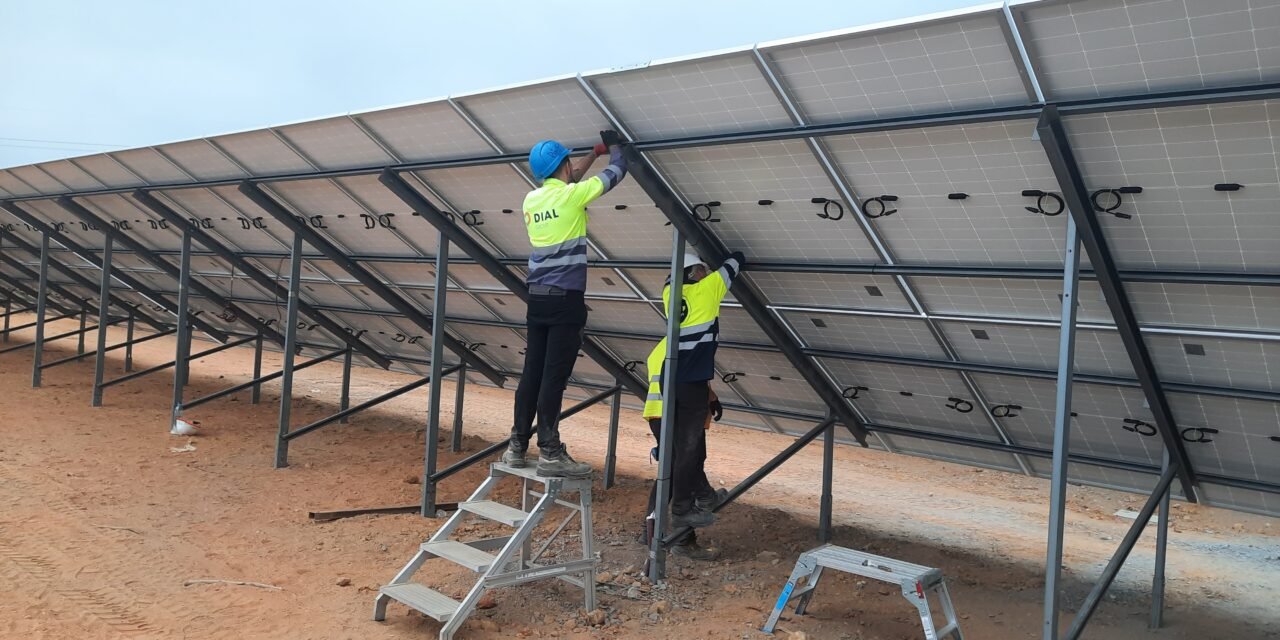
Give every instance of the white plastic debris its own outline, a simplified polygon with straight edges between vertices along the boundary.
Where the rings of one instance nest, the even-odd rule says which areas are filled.
[[[196,447],[194,445],[192,441],[188,440],[187,444],[181,447],[171,447],[170,451],[174,453],[179,453],[196,451]]]
[[[181,419],[177,419],[174,424],[170,432],[172,435],[187,436],[196,435],[197,429],[194,425]]]

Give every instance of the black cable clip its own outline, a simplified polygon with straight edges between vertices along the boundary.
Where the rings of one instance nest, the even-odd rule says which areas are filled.
[[[1184,441],[1191,443],[1206,443],[1213,442],[1213,439],[1207,437],[1207,435],[1220,433],[1220,431],[1212,428],[1191,427],[1182,429],[1181,436]]]
[[[1116,211],[1122,205],[1122,194],[1136,194],[1142,192],[1142,188],[1134,186],[1116,188],[1100,189],[1092,193],[1090,198],[1095,210],[1113,215],[1121,219],[1131,219],[1132,215]],[[1115,200],[1113,204],[1105,206],[1101,203],[1101,196],[1108,195],[1113,196]]]
[[[1244,187],[1244,185],[1237,183],[1221,183],[1213,185],[1214,191],[1225,192],[1238,191]]]
[[[969,198],[969,194],[962,192],[954,192],[948,194],[947,198],[950,200],[964,200]]]
[[[727,372],[721,376],[722,381],[727,384],[734,382],[740,378],[746,376],[746,373],[742,372]]]
[[[1020,405],[1014,404],[1003,404],[991,407],[991,414],[996,418],[1016,417],[1020,415],[1018,412],[1024,408]]]
[[[215,317],[227,323],[235,323],[238,319],[231,306],[227,306],[219,313]]]
[[[398,343],[402,343],[407,340],[407,336],[402,333],[397,333],[392,337],[392,341]]]
[[[849,386],[842,390],[842,396],[846,399],[853,400],[858,398],[859,392],[864,391],[869,391],[869,388],[864,386]]]
[[[486,345],[486,343],[480,342],[476,342],[467,345],[467,349],[472,352],[476,352],[482,347]]]
[[[1027,211],[1052,217],[1059,215],[1065,210],[1065,202],[1058,194],[1035,189],[1028,189],[1021,192],[1022,197],[1036,197],[1036,203],[1034,207],[1024,207]],[[1046,197],[1057,205],[1056,210],[1051,211],[1044,208]]]
[[[623,366],[624,370],[630,373],[636,372],[638,367],[643,363],[638,360],[632,360],[624,363]]]
[[[1274,442],[1280,443],[1280,436],[1270,436],[1270,440]]]
[[[821,213],[816,214],[819,218],[828,220],[837,221],[843,218],[844,214],[844,208],[842,203],[838,201],[822,197],[811,198],[811,203],[824,205]],[[833,207],[835,211],[834,216],[832,212]]]
[[[952,397],[948,397],[949,403],[945,405],[947,408],[955,410],[961,413],[969,413],[975,408],[972,402],[960,398]]]
[[[1157,433],[1157,429],[1153,424],[1140,420],[1127,418],[1123,420],[1123,429],[1127,431],[1133,432],[1143,436],[1153,436]]]
[[[721,218],[714,218],[712,208],[721,206],[721,201],[710,201],[705,203],[695,204],[692,209],[693,216],[700,221],[709,223],[720,222]],[[705,212],[705,215],[699,213],[700,209]]]
[[[866,217],[874,219],[891,215],[897,212],[898,210],[885,203],[892,202],[896,202],[899,198],[895,195],[881,195],[864,200],[862,204],[863,213]],[[879,211],[874,213],[871,206],[873,203],[878,205]]]
[[[464,224],[472,227],[481,226],[485,223],[479,220],[478,216],[482,212],[479,210],[471,210],[461,214]]]

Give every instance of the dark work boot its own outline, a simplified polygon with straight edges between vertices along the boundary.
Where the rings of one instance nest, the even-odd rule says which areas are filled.
[[[591,476],[592,469],[589,464],[577,462],[568,453],[566,448],[562,446],[558,452],[550,453],[541,450],[536,469],[538,475],[545,477],[586,478]]]
[[[722,488],[715,491],[711,496],[702,497],[695,499],[695,506],[699,509],[707,511],[711,511],[716,507],[723,503],[728,496],[728,491]]]
[[[512,439],[502,457],[501,462],[515,468],[525,468],[527,465],[526,457],[527,447],[520,446],[519,443]]]
[[[713,547],[703,547],[694,539],[687,539],[671,546],[671,550],[674,555],[687,558],[698,561],[712,561],[720,558],[720,549]]]
[[[716,520],[715,514],[707,510],[696,507],[687,512],[682,514],[672,514],[672,522],[671,527],[676,528],[688,527],[697,528],[703,528],[712,525]]]

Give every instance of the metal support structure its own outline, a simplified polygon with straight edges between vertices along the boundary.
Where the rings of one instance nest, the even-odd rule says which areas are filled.
[[[1165,446],[1171,453],[1172,466],[1178,475],[1184,495],[1189,502],[1196,502],[1195,475],[1188,455],[1150,353],[1142,337],[1136,317],[1117,271],[1114,259],[1068,139],[1058,109],[1052,105],[1044,108],[1037,127],[1040,140],[1059,185],[1069,213],[1077,226],[1080,241],[1089,256],[1091,264],[1098,275],[1098,283],[1115,321],[1118,333],[1125,347]]]
[[[176,350],[170,428],[174,427],[181,416],[183,395],[188,379],[191,342],[191,326],[189,320],[189,299],[191,284],[191,264],[190,259],[191,239],[190,234],[183,232],[182,237],[182,254],[180,259],[177,328]]]
[[[1060,332],[1057,385],[1056,390],[1052,472],[1046,567],[1043,638],[1047,640],[1057,640],[1060,614],[1060,581],[1065,529],[1069,449],[1074,361],[1080,257],[1080,244],[1074,219],[1068,216],[1066,226],[1066,246],[1064,258],[1062,306],[1061,310],[1062,326]]]
[[[87,303],[83,297],[69,290],[60,283],[49,281],[47,290],[51,293],[60,297],[61,301],[50,298],[48,302],[48,306],[64,312],[82,312]],[[16,272],[15,276],[20,275],[38,283],[39,277],[38,272],[32,270],[20,261],[11,256],[0,254],[0,263],[8,266]],[[57,262],[52,255],[52,249],[48,259],[49,267],[53,267]],[[40,250],[37,246],[33,254],[39,260]],[[30,295],[34,298],[37,291],[32,290]],[[86,288],[94,288],[90,286]]]
[[[90,325],[54,336],[50,336],[45,338],[46,343],[59,339],[70,337],[83,337],[88,333],[97,331],[104,326],[109,327],[124,322],[128,319],[124,317],[109,318],[104,325],[95,324]],[[72,355],[63,357],[52,361],[45,361],[40,364],[40,369],[47,369],[65,364],[82,360],[96,354],[91,353],[79,353]]]
[[[34,347],[32,378],[32,387],[40,387],[45,336],[45,323],[48,287],[49,234],[41,233],[41,242],[38,291]]]
[[[765,477],[771,473],[835,424],[834,418],[828,416],[809,431],[799,437],[765,464],[731,489],[725,499],[717,504],[712,510],[717,513],[744,494]],[[655,539],[661,538],[661,545],[668,546],[678,540],[690,530],[686,528],[673,532],[664,538],[654,535]]]
[[[256,376],[250,380],[185,402],[181,407],[184,411],[247,389],[259,387],[261,384],[272,381],[283,376],[283,369],[263,376]],[[340,349],[318,356],[294,367],[294,373],[333,359],[345,353],[347,349]]]
[[[663,403],[660,428],[658,470],[656,481],[654,509],[654,527],[650,542],[648,569],[650,582],[657,583],[666,577],[666,549],[662,540],[670,520],[670,499],[672,492],[673,444],[676,414],[676,396],[681,314],[683,299],[685,237],[679,226],[673,226],[673,236],[670,281],[670,291],[666,313],[667,326],[666,331],[667,348],[663,366],[661,393]]]
[[[262,376],[262,367],[263,345],[264,341],[260,333],[254,341],[254,355],[253,378],[256,380]],[[259,404],[261,396],[261,384],[253,384],[251,392],[251,404]]]
[[[433,326],[432,320],[362,266],[349,259],[346,253],[307,225],[299,223],[290,212],[257,184],[249,181],[241,181],[239,185],[239,191],[293,233],[300,236],[309,244],[314,247],[407,319],[423,330],[430,332]],[[443,338],[443,344],[476,371],[500,387],[505,384],[505,376],[499,371],[467,348],[465,344],[446,334]]]
[[[823,463],[818,532],[819,543],[828,543],[832,538],[833,488],[835,435],[835,426],[832,422],[823,433]]]
[[[105,381],[99,386],[103,389],[137,379],[175,366],[176,361],[172,361],[154,366]],[[252,336],[239,339],[232,340],[224,344],[213,347],[204,351],[192,354],[188,357],[189,361],[194,360],[246,344],[253,340]],[[141,342],[149,338],[145,338],[133,342]]]
[[[430,381],[430,391],[427,427],[425,434],[425,447],[420,516],[425,517],[435,517],[437,513],[436,506],[436,485],[431,479],[437,470],[441,399],[443,387],[443,363],[445,328],[446,324],[449,258],[449,238],[442,232],[438,232],[438,245],[436,254],[434,290],[433,294]]]
[[[28,297],[32,305],[36,307],[39,296],[39,292],[22,282],[4,273],[0,273],[0,283],[6,284],[10,287]],[[71,317],[78,313],[78,307],[72,307],[58,300],[48,298],[46,301],[46,307]],[[38,274],[33,273],[30,281],[38,283]]]
[[[287,291],[287,317],[285,322],[286,332],[283,357],[282,378],[277,439],[275,449],[274,468],[283,468],[288,466],[288,455],[295,356],[297,352],[297,322],[303,243],[303,235],[295,233],[293,237],[290,265],[290,275]]]
[[[425,198],[395,171],[388,170],[379,173],[379,181],[397,197],[445,236],[462,252],[473,259],[501,284],[523,301],[528,302],[527,286],[524,281],[458,226],[442,211]],[[628,389],[635,395],[642,398],[647,391],[647,386],[615,359],[592,338],[584,338],[581,349],[586,356],[590,358],[616,379],[623,381]]]
[[[1152,593],[1151,617],[1149,628],[1155,630],[1163,626],[1164,601],[1166,581],[1165,573],[1167,553],[1170,511],[1171,491],[1167,488],[1160,500],[1156,535]],[[1168,452],[1166,450],[1163,455],[1162,473],[1167,473],[1170,463]]]
[[[466,377],[467,370],[465,363],[458,369],[455,387],[455,400],[453,408],[453,426],[451,436],[451,452],[456,453],[461,451],[462,446],[464,423],[464,408]]]
[[[87,325],[88,311],[86,308],[82,308],[79,315],[80,332],[77,345],[77,355],[83,355],[85,352],[85,336],[87,332]],[[98,327],[105,329],[105,324],[99,324]]]
[[[136,255],[175,280],[180,277],[179,269],[128,235],[117,230],[113,226],[67,196],[63,196],[55,199],[59,205],[87,224],[93,225],[107,235],[111,235],[120,245],[133,251]],[[274,341],[283,343],[283,337],[269,327],[258,321],[254,316],[241,309],[198,280],[193,280],[190,284],[191,290],[221,306],[229,308],[237,318]],[[225,340],[226,334],[196,318],[188,320],[210,335]],[[171,311],[177,316],[177,321],[187,320],[175,308]],[[132,287],[134,285],[117,273],[116,278]],[[63,245],[72,248],[66,241]],[[163,297],[156,301],[161,302]]]
[[[42,339],[45,344],[66,338],[79,336],[88,331],[96,330],[96,325],[83,330],[75,329],[51,336],[46,336]],[[83,355],[74,355],[47,363],[41,360],[39,367],[45,369],[54,365],[83,358]],[[0,349],[0,354],[18,351],[33,347],[36,343],[32,342],[20,344]],[[78,314],[69,314],[64,316],[57,316],[46,319],[45,324],[64,319],[74,318]],[[39,323],[33,322],[19,328],[26,328],[37,327]],[[115,324],[124,320],[123,318],[118,318],[108,323]]]
[[[622,397],[621,388],[622,383],[618,381],[619,391],[610,399],[610,417],[606,455],[602,482],[605,489],[609,489],[615,484],[616,470],[616,455]]]
[[[349,346],[345,351],[343,359],[343,370],[341,384],[339,406],[340,411],[344,411],[350,407],[350,391],[353,351]],[[347,417],[343,417],[339,422],[345,425],[348,421]]]
[[[734,294],[737,301],[788,361],[831,409],[859,443],[864,445],[868,433],[860,419],[841,393],[817,366],[815,362],[803,353],[803,348],[766,306],[762,297],[747,278],[740,277],[734,284]],[[626,145],[625,150],[632,178],[656,204],[666,217],[698,252],[703,259],[717,265],[729,257],[729,253],[720,241],[699,222],[675,193],[654,172],[648,162],[634,145]]]
[[[133,370],[133,347],[136,342],[134,336],[136,325],[136,317],[133,309],[130,309],[126,325],[126,341],[124,367],[124,372],[128,373]],[[160,331],[166,335],[170,332],[176,332],[176,327],[172,329],[164,329]]]
[[[1158,482],[1107,565],[1098,581],[1086,598],[1065,636],[1066,640],[1078,640],[1130,554],[1150,521],[1159,504],[1163,501],[1170,490],[1172,482],[1177,476],[1177,469],[1171,464],[1165,468]]]
[[[188,220],[149,192],[141,189],[133,192],[133,198],[147,209],[163,218],[177,228],[183,229],[197,242],[219,257],[228,262],[237,270],[278,298],[287,298],[289,292],[278,280],[261,271],[241,255],[219,242],[208,233],[190,224]],[[390,367],[390,361],[366,343],[353,335],[332,319],[317,310],[305,301],[299,300],[300,312],[313,320],[329,334],[355,349],[384,369]]]
[[[345,417],[350,416],[373,407],[417,389],[430,384],[431,377],[424,377],[416,381],[410,383],[343,411],[331,415],[289,432],[285,435],[285,440],[291,440],[338,421]],[[447,376],[455,371],[459,365],[453,365],[443,370],[443,375]]]
[[[9,334],[10,333],[11,317],[15,312],[12,307],[12,300],[6,295],[3,320],[3,343],[8,343],[10,339]],[[24,312],[28,309],[24,308],[20,311]]]

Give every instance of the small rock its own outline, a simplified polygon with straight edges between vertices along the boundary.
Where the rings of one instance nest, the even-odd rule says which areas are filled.
[[[648,610],[650,614],[655,614],[660,615],[666,613],[669,609],[669,605],[666,601],[660,600],[652,603]]]
[[[790,631],[786,637],[786,640],[812,640],[812,636],[803,631]]]
[[[629,565],[620,572],[622,574],[631,574],[636,573],[637,569],[636,565]]]
[[[596,609],[586,614],[587,621],[593,626],[600,626],[604,625],[607,619],[607,614],[602,610]]]
[[[497,623],[489,619],[482,618],[475,620],[475,625],[479,630],[493,632],[499,632],[501,629]]]
[[[567,619],[562,626],[567,630],[573,630],[577,626],[577,622],[572,619]]]
[[[887,589],[881,589],[877,592],[882,596],[886,596],[890,595],[890,591]]]
[[[778,553],[770,550],[762,551],[756,556],[757,560],[764,562],[772,561],[773,560],[778,559],[779,555]]]
[[[625,594],[625,597],[635,600],[639,600],[643,597],[641,592],[638,587],[629,587]]]
[[[495,597],[490,593],[485,593],[479,600],[476,605],[476,609],[485,610],[494,608],[497,604]]]
[[[607,583],[612,582],[613,578],[612,574],[608,572],[604,572],[596,575],[596,582],[599,584],[603,584]]]
[[[733,595],[738,594],[739,590],[737,586],[733,584],[726,584],[723,586],[723,590],[726,594]]]
[[[409,475],[404,478],[403,482],[407,484],[414,485],[420,484],[421,480],[417,475]]]
[[[344,587],[348,586],[352,583],[350,579],[345,577],[341,577],[336,581],[336,585],[340,587]]]

